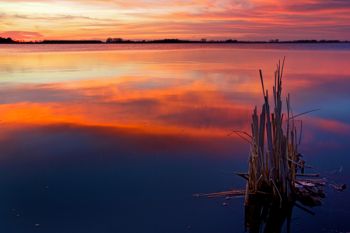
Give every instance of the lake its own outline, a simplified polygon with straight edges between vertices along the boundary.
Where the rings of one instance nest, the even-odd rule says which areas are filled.
[[[286,57],[283,93],[290,93],[294,114],[314,109],[321,109],[301,117],[303,128],[301,149],[306,161],[314,167],[311,171],[320,173],[334,183],[349,183],[350,171],[350,44],[344,44],[195,44],[103,45],[0,45],[0,231],[21,233],[42,232],[85,232],[161,233],[190,232],[196,233],[229,232],[244,232],[244,199],[200,199],[192,197],[193,193],[221,191],[245,186],[244,180],[232,174],[236,171],[246,171],[250,145],[231,133],[233,129],[249,131],[252,111],[256,104],[260,109],[263,101],[258,69],[262,68],[267,88],[272,91],[273,73],[279,59]],[[321,207],[312,208],[316,215],[312,216],[296,208],[293,213],[292,232],[350,232],[350,194],[348,190],[339,193],[327,188],[327,197]]]

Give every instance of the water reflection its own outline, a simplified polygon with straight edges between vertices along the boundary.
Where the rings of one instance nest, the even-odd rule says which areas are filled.
[[[239,77],[251,77],[249,78],[221,77],[216,79],[203,77],[196,79],[174,78],[128,77],[100,78],[65,82],[36,84],[10,83],[2,84],[0,88],[0,112],[3,124],[37,124],[41,125],[54,124],[73,124],[91,126],[100,126],[121,128],[160,134],[185,134],[199,136],[218,136],[224,137],[233,129],[248,130],[251,109],[253,105],[259,102],[258,82],[254,81],[253,72],[248,72],[251,76],[243,72],[229,70]],[[336,77],[337,85],[334,84],[333,77],[329,80],[324,77],[314,82],[310,80],[314,77],[305,75],[305,80],[300,81],[300,76],[294,77],[291,74],[288,78],[289,92],[298,93],[293,100],[296,112],[301,112],[319,106],[322,110],[313,116],[308,126],[313,127],[315,131],[306,131],[306,141],[317,135],[318,131],[337,134],[348,134],[350,126],[348,122],[349,108],[343,108],[349,95],[345,87],[349,80],[345,77]],[[334,92],[326,92],[326,87],[331,85],[335,86]]]
[[[279,203],[272,203],[269,197],[265,199],[259,196],[255,200],[251,198],[249,205],[245,206],[245,229],[250,233],[261,233],[259,232],[268,233],[280,233],[284,227],[288,233],[291,232],[292,221],[291,223],[293,206],[287,205],[280,207]]]
[[[176,50],[163,48],[159,50],[87,51],[64,51],[46,52],[41,49],[23,53],[14,47],[11,52],[0,50],[0,127],[1,169],[0,183],[4,191],[0,195],[0,202],[4,208],[0,212],[0,216],[6,224],[2,228],[7,232],[35,232],[37,223],[44,232],[110,232],[114,231],[137,232],[228,232],[234,229],[242,230],[243,212],[241,200],[237,200],[231,209],[223,209],[216,203],[192,201],[191,194],[200,191],[222,190],[228,185],[237,187],[241,183],[226,174],[235,170],[245,170],[248,146],[234,136],[228,136],[232,129],[249,130],[252,106],[261,102],[261,93],[257,70],[263,68],[267,81],[275,68],[273,62],[286,55],[287,59],[285,92],[291,92],[295,114],[318,107],[322,110],[304,118],[304,135],[302,149],[316,166],[338,166],[340,162],[347,168],[349,163],[345,153],[349,150],[350,120],[349,93],[347,89],[350,81],[349,51],[334,50],[246,49],[208,47]],[[343,229],[349,226],[337,219],[344,219],[345,214],[337,213],[332,221]],[[312,221],[303,220],[303,229],[316,229]],[[21,218],[9,214],[13,208],[21,212]],[[62,225],[57,226],[57,219],[61,219]]]

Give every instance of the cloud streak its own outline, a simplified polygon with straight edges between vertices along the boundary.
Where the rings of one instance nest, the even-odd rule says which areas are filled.
[[[16,38],[18,40],[29,40],[33,38],[42,39],[43,37],[43,35],[37,32],[25,31],[6,31],[4,32],[0,32],[0,37],[4,37],[5,38],[9,37]]]

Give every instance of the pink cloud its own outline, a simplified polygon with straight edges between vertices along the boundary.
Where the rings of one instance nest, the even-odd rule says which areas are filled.
[[[32,40],[39,40],[43,38],[44,36],[41,34],[37,32],[25,31],[6,31],[4,32],[0,32],[0,36],[3,37],[7,38],[8,37],[14,38],[16,40],[25,40],[23,41]]]

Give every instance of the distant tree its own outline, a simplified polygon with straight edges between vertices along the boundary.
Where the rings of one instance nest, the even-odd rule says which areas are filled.
[[[0,37],[0,43],[15,43],[15,41],[11,38],[6,38]]]
[[[228,43],[237,43],[238,41],[233,39],[229,39],[224,42]]]
[[[122,38],[108,38],[106,41],[106,43],[120,43],[124,41]]]

